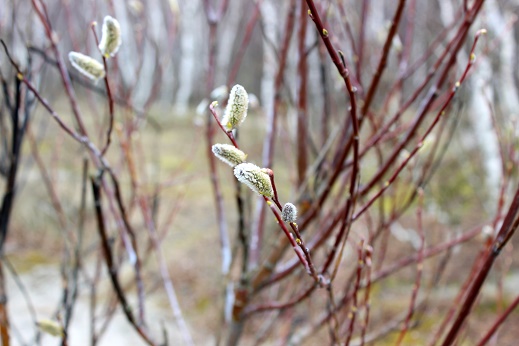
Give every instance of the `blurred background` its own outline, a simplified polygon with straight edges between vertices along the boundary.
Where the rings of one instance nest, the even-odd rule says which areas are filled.
[[[229,142],[208,111],[211,101],[218,101],[217,114],[223,114],[230,87],[239,82],[249,93],[249,115],[236,136],[249,161],[274,169],[281,200],[299,205],[301,215],[318,210],[303,230],[305,239],[315,239],[315,264],[323,265],[341,227],[327,224],[344,210],[338,208],[348,197],[353,154],[339,160],[351,104],[342,79],[329,56],[304,1],[179,0],[78,1],[0,0],[0,37],[6,46],[0,55],[0,69],[3,88],[0,110],[0,163],[2,203],[2,257],[0,321],[13,345],[147,345],[129,319],[114,288],[102,243],[89,177],[101,177],[103,222],[117,275],[137,323],[159,344],[233,344],[225,334],[234,326],[229,317],[236,288],[259,269],[282,233],[260,199],[235,185],[231,169],[212,157],[210,145]],[[478,266],[477,261],[503,221],[517,184],[519,85],[518,0],[437,0],[427,1],[335,0],[315,2],[335,50],[340,50],[358,97],[359,118],[367,119],[360,132],[360,164],[359,189],[370,187],[357,201],[356,212],[377,198],[369,211],[353,223],[336,281],[338,292],[358,292],[361,309],[353,332],[348,335],[350,301],[337,316],[336,334],[329,319],[321,323],[320,316],[333,310],[329,295],[319,292],[296,305],[249,317],[236,343],[245,345],[336,344],[335,336],[353,335],[352,344],[433,345],[441,322],[465,291]],[[517,295],[517,258],[511,242],[503,251],[483,291],[474,317],[464,327],[460,345],[474,345]],[[103,80],[94,82],[81,75],[67,60],[71,50],[102,60],[93,31],[99,36],[105,15],[118,19],[123,42],[116,56],[105,61],[111,98]],[[255,294],[248,302],[286,301],[312,281],[300,268],[291,271],[287,281]],[[364,297],[365,283],[407,256],[413,256],[408,268],[371,287],[372,297]],[[505,323],[493,345],[514,345],[519,333],[513,326],[519,319],[515,312]],[[359,238],[361,261],[370,257],[364,245],[373,247],[373,268],[362,272],[363,291],[354,286]],[[278,274],[294,262],[291,248],[273,264]],[[61,336],[52,336],[36,327],[43,320],[54,320]],[[405,165],[383,198],[374,197],[401,164]],[[428,117],[417,129],[417,135],[400,146],[424,109]],[[55,116],[76,133],[88,132],[87,145],[74,138],[55,120]],[[472,58],[471,69],[452,101],[448,98]],[[369,107],[363,109],[376,72],[382,72]],[[110,169],[91,148],[103,149],[109,132],[112,139],[104,157]],[[488,30],[478,43],[475,60],[470,54],[477,30]],[[250,249],[250,236],[262,234],[261,247]],[[404,8],[393,36],[390,31],[400,4]],[[429,249],[441,255],[422,263]],[[417,313],[402,328],[408,310]],[[334,167],[342,167],[337,181],[332,180]],[[415,302],[412,297],[417,284],[422,290]],[[406,161],[417,145],[421,148],[411,161]],[[321,199],[327,181],[331,196]],[[392,170],[377,174],[387,161]],[[399,341],[399,330],[408,329],[406,337]],[[319,232],[329,226],[330,234],[324,237]],[[20,82],[20,72],[32,88]]]

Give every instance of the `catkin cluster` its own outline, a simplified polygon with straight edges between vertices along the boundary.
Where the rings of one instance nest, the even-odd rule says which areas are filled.
[[[104,19],[102,29],[102,36],[98,48],[105,58],[113,57],[117,52],[121,43],[121,33],[120,26],[117,20],[110,16],[106,16]],[[105,77],[106,73],[104,67],[104,65],[95,59],[87,55],[73,51],[69,53],[69,59],[73,67],[81,73],[90,79],[96,81]]]
[[[234,168],[234,174],[238,181],[248,186],[251,190],[260,195],[270,198],[274,198],[274,190],[272,181],[269,173],[269,169],[262,168],[252,163],[246,162],[247,155],[242,151],[232,145],[226,144],[213,144],[212,151],[215,156],[225,163]],[[248,96],[246,90],[240,85],[235,85],[232,89],[229,97],[228,102],[221,124],[228,132],[233,130],[244,121],[247,115],[248,103]],[[297,216],[297,209],[295,205],[291,203],[287,203],[282,207],[281,218],[284,222],[291,223],[295,223]],[[216,106],[216,101],[211,105]]]
[[[217,158],[234,168],[234,174],[238,181],[246,185],[253,191],[266,197],[272,198],[275,195],[270,177],[266,170],[252,163],[246,162],[247,155],[242,151],[232,145],[224,144],[216,144],[212,146],[212,151]],[[221,122],[223,127],[228,131],[232,131],[244,121],[247,115],[248,103],[248,95],[244,87],[237,84],[231,90],[225,112]]]

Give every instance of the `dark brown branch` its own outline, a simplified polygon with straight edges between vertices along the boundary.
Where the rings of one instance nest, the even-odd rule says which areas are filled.
[[[105,220],[102,209],[101,200],[101,185],[100,177],[91,177],[91,183],[93,195],[94,207],[96,213],[96,217],[99,235],[107,269],[111,280],[112,286],[117,296],[119,302],[127,319],[144,341],[149,345],[156,345],[156,343],[152,341],[150,337],[138,324],[133,314],[131,307],[128,302],[125,294],[118,278],[117,269],[113,261],[113,257],[110,242],[105,227]]]

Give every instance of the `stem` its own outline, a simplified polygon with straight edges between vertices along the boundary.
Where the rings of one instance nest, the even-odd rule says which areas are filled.
[[[508,317],[516,308],[519,304],[519,296],[517,296],[514,300],[509,306],[496,320],[492,325],[492,326],[477,345],[482,346],[486,345],[497,330],[503,323]]]
[[[239,149],[239,147],[232,132],[232,130],[230,131],[225,130],[219,119],[215,109],[215,103],[213,102],[209,107],[210,111],[217,123],[220,128],[227,136],[233,145],[238,149]],[[211,157],[213,156],[211,153]]]
[[[272,203],[268,198],[263,196],[263,197],[275,216],[280,226],[288,239],[301,263],[304,267],[306,271],[310,274],[314,276],[314,279],[318,280],[315,270],[312,272],[307,261],[299,249],[297,242],[294,238],[292,234],[289,232],[278,211]]]
[[[308,123],[307,96],[308,74],[307,54],[305,54],[305,44],[307,33],[307,17],[308,15],[305,6],[301,5],[300,7],[299,22],[298,45],[298,63],[297,67],[298,81],[297,123],[297,127],[296,131],[297,135],[297,149],[296,159],[297,167],[297,188],[300,188],[304,183],[306,176],[306,172],[308,164]]]
[[[100,152],[103,157],[110,145],[114,122],[114,101],[110,87],[108,78],[108,74],[107,61],[106,57],[102,54],[102,58],[104,66],[105,71],[105,75],[104,80],[107,94],[107,98],[109,107],[109,126],[107,130],[107,136],[105,145]],[[91,24],[91,28],[94,35],[95,41],[97,46],[99,46],[99,40],[95,30],[96,24],[95,22]]]
[[[105,220],[102,209],[101,200],[101,193],[100,176],[96,178],[91,178],[91,183],[94,200],[94,206],[96,215],[98,230],[101,239],[101,243],[107,269],[111,280],[112,286],[123,309],[123,311],[127,319],[144,341],[149,345],[156,345],[142,328],[138,325],[131,308],[127,300],[117,275],[117,270],[113,261],[111,248],[109,242],[108,236],[105,227]]]
[[[462,84],[465,80],[475,60],[475,56],[474,52],[480,36],[486,32],[485,30],[481,30],[476,33],[467,64],[465,69],[460,79],[455,83],[442,107],[437,113],[435,118],[421,137],[418,143],[402,163],[395,171],[385,184],[383,188],[376,193],[353,218],[355,220],[367,210],[389,187],[397,178],[401,172],[411,160],[419,151],[428,135],[432,132],[441,117],[445,115],[446,110],[450,104]],[[412,135],[416,129],[416,122],[412,129],[414,130],[409,132],[404,141],[402,141],[399,147],[403,148],[403,146]],[[392,159],[388,159],[386,166],[388,168],[392,161],[400,151],[398,150],[393,150]],[[365,193],[369,190],[369,185],[364,187],[359,193],[361,195]],[[384,171],[383,169],[375,176],[381,178]],[[374,177],[372,180],[373,185],[376,180]]]
[[[464,301],[461,306],[461,308],[442,345],[445,346],[449,346],[453,344],[464,322],[468,316],[491,269],[494,262],[499,255],[501,250],[508,242],[516,231],[518,226],[517,217],[519,214],[519,187],[516,191],[513,201],[505,218],[492,247],[491,251],[488,252],[484,262],[469,291]]]
[[[364,240],[361,240],[357,248],[358,256],[358,260],[356,273],[356,277],[353,291],[352,296],[352,300],[350,310],[348,317],[349,321],[347,337],[345,342],[345,346],[349,346],[350,341],[353,334],[354,330],[355,321],[358,309],[358,300],[357,296],[360,288],[360,284],[362,275],[362,271],[364,267],[365,263],[364,258]]]
[[[413,313],[414,315],[416,301],[419,289],[420,289],[421,278],[423,270],[423,266],[424,250],[425,240],[423,228],[423,221],[422,217],[423,209],[423,190],[419,189],[419,205],[417,211],[418,227],[418,231],[420,238],[420,248],[418,251],[418,255],[416,267],[416,277],[412,293],[408,311],[404,324],[398,338],[397,345],[400,346],[408,330]]]
[[[387,59],[389,55],[392,44],[402,17],[403,11],[405,7],[406,0],[399,0],[398,6],[393,19],[391,22],[391,26],[389,30],[388,35],[383,48],[383,52],[381,56],[375,73],[369,87],[361,112],[362,116],[366,115],[373,100],[383,73],[385,68],[387,64]]]
[[[0,338],[2,346],[10,346],[9,328],[10,329],[9,317],[7,309],[7,300],[6,283],[3,266],[3,260],[0,263]]]
[[[166,293],[173,315],[178,326],[185,344],[188,345],[194,345],[192,337],[187,324],[184,319],[171,277],[166,261],[162,245],[159,240],[156,228],[154,223],[145,197],[140,197],[139,202],[144,220],[150,236],[151,242],[156,254],[161,276]]]

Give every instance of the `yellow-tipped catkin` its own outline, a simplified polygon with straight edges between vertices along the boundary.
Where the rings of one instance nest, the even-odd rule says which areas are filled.
[[[101,52],[106,58],[115,56],[120,46],[122,41],[121,36],[121,31],[119,23],[116,19],[110,16],[105,16],[103,23],[101,40],[99,44],[99,48]]]
[[[77,52],[69,52],[69,59],[73,67],[74,67],[81,73],[91,79],[95,81],[105,77],[105,72],[103,64],[99,62],[91,57]]]
[[[296,221],[297,217],[297,209],[295,205],[291,203],[287,203],[283,206],[281,216],[283,221],[289,223],[293,223]]]
[[[241,124],[245,119],[247,115],[248,105],[248,95],[246,91],[243,86],[236,84],[231,90],[228,101],[226,109],[222,120],[222,124],[227,131],[231,131]]]
[[[232,167],[234,167],[240,164],[245,162],[247,155],[242,151],[238,149],[232,145],[226,144],[214,144],[212,147],[212,151],[217,158],[224,162]]]
[[[259,194],[268,197],[273,197],[273,190],[271,182],[269,175],[264,172],[261,168],[251,163],[241,163],[234,168],[234,174],[237,179],[242,183],[246,184],[250,189]]]
[[[41,319],[36,323],[38,327],[41,331],[54,336],[62,337],[64,334],[63,328],[61,324],[55,321],[47,319]]]

